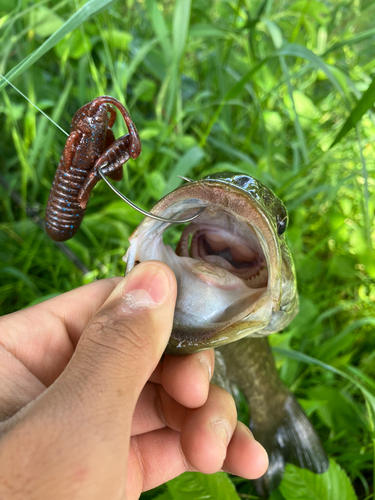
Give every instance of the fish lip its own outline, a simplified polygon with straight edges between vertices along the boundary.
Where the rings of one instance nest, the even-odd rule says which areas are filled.
[[[252,226],[257,233],[258,239],[266,257],[269,274],[269,278],[265,300],[270,300],[272,306],[270,314],[280,311],[282,292],[282,281],[281,276],[282,258],[275,223],[263,209],[262,205],[245,190],[228,182],[215,179],[204,179],[183,185],[167,195],[156,204],[152,210],[154,214],[169,218],[174,216],[177,212],[181,214],[181,208],[176,210],[177,202],[187,202],[186,208],[195,209],[204,206],[216,207],[216,210],[226,211],[233,214],[239,219]],[[127,273],[134,267],[136,258],[136,251],[132,246],[140,235],[152,228],[153,233],[162,234],[170,224],[152,220],[146,218],[134,232],[129,239],[131,245],[124,259],[127,263]],[[226,328],[221,328],[211,339],[207,348],[226,343],[226,341],[220,341],[221,336],[225,336]],[[171,339],[169,346],[171,351],[178,351],[179,345]],[[247,318],[251,322],[251,315],[255,307],[254,303],[249,310],[249,314],[245,314],[240,321]],[[240,327],[236,337],[241,338],[245,335]],[[198,350],[192,341],[191,346],[191,352]],[[269,321],[264,324],[259,323],[259,329],[265,328]]]

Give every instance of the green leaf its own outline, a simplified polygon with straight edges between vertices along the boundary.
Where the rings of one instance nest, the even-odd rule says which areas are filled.
[[[147,190],[150,195],[157,200],[160,198],[165,188],[166,183],[164,178],[160,171],[153,171],[146,177]]]
[[[322,55],[325,56],[329,53],[338,49],[342,47],[352,45],[363,41],[369,38],[375,37],[375,27],[370,29],[362,32],[346,40],[341,41],[334,44],[326,50],[326,52]]]
[[[146,57],[148,53],[154,46],[158,41],[157,37],[141,46],[137,51],[130,64],[126,71],[126,81],[128,82],[136,71],[139,65],[143,62]],[[124,83],[124,87],[126,86]]]
[[[178,175],[182,176],[186,176],[192,168],[196,166],[204,157],[204,152],[199,146],[195,146],[189,150],[181,157],[172,171],[170,175],[169,180],[163,192],[163,196],[168,193],[177,187],[182,182]]]
[[[302,469],[296,466],[288,464],[280,487],[281,492],[286,499],[291,500],[330,500],[334,499],[347,500],[356,500],[357,497],[347,475],[333,459],[331,459],[329,468],[324,474],[316,474],[306,469]]]
[[[234,486],[228,477],[226,473],[221,472],[210,475],[192,472],[187,472],[167,483],[168,490],[172,495],[173,500],[216,500],[220,499],[231,500],[237,500],[239,499]]]
[[[334,86],[345,99],[345,93],[340,84],[328,65],[324,62],[322,58],[318,56],[304,46],[296,44],[286,44],[278,50],[276,55],[282,55],[298,57],[310,61],[317,69],[321,69]]]
[[[375,80],[374,78],[368,88],[362,96],[341,129],[332,143],[330,147],[331,148],[335,145],[353,128],[362,117],[372,106],[375,100]]]
[[[107,7],[116,0],[92,0],[88,2],[72,16],[36,50],[5,75],[8,80],[13,80],[24,72],[67,35],[86,21],[92,16],[107,8]],[[7,84],[4,80],[0,82],[0,90]]]
[[[339,333],[330,339],[326,340],[319,349],[319,358],[333,359],[337,356],[339,352],[343,350],[345,344],[343,342],[346,336],[353,331],[358,329],[365,325],[375,325],[375,317],[365,317],[354,321],[350,323]]]
[[[330,9],[321,2],[317,0],[310,0],[308,1],[304,0],[300,0],[291,5],[290,9],[296,11],[300,12],[304,14],[307,14],[314,18],[318,23],[322,24],[328,22],[330,18]]]
[[[146,0],[147,11],[148,11],[155,33],[158,38],[163,51],[165,60],[168,61],[171,59],[172,51],[171,45],[169,37],[170,35],[169,30],[161,13],[158,6],[157,2],[154,0]]]
[[[188,34],[192,37],[215,38],[226,38],[228,35],[227,31],[217,27],[210,24],[205,24],[196,24],[192,25]]]
[[[293,95],[295,106],[296,112],[298,113],[301,123],[302,127],[307,128],[311,125],[311,121],[318,118],[320,115],[316,107],[310,98],[302,92],[298,90],[294,90]],[[285,104],[288,109],[292,109],[292,104],[291,104],[289,96],[285,96]]]
[[[30,20],[32,26],[35,26],[34,30],[37,35],[43,38],[49,36],[57,30],[63,25],[63,21],[61,17],[57,15],[51,10],[42,5],[31,11]]]
[[[173,31],[174,53],[175,59],[179,61],[183,53],[185,46],[188,32],[189,28],[191,8],[191,0],[178,0],[175,8],[173,20]]]
[[[111,48],[118,49],[124,51],[128,49],[130,43],[133,39],[132,34],[124,30],[108,29],[102,31],[103,36]]]
[[[366,387],[353,377],[345,372],[336,368],[331,365],[298,351],[273,347],[272,350],[277,353],[282,355],[305,363],[311,365],[316,365],[340,376],[351,382],[354,385],[361,391],[363,396],[365,399],[367,406],[370,423],[370,427],[372,426],[374,421],[375,415],[375,397]]]
[[[82,30],[75,30],[58,43],[54,49],[58,55],[62,60],[66,60],[69,58],[78,60],[82,58],[85,54],[89,54],[92,48],[90,39],[88,35]]]
[[[157,88],[156,83],[152,79],[144,78],[137,83],[133,91],[134,93],[134,100],[138,99],[144,102],[152,101],[155,95]]]

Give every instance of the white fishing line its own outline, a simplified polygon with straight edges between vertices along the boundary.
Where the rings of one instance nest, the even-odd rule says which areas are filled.
[[[7,78],[0,74],[0,77],[3,79],[23,97],[33,106],[51,122],[67,136],[69,136],[69,134],[63,129],[50,117],[44,112],[35,104],[25,95],[7,79]]]

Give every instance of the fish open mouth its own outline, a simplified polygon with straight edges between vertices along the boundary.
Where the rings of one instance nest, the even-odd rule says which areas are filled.
[[[190,257],[195,260],[207,263],[222,269],[239,278],[250,288],[258,288],[267,286],[268,276],[268,268],[266,258],[255,233],[249,227],[246,235],[233,234],[230,229],[236,226],[236,219],[232,220],[228,230],[222,220],[229,219],[226,213],[224,217],[217,217],[209,223],[191,223],[184,230],[176,250],[176,254],[182,257]]]
[[[273,309],[282,289],[276,266],[281,267],[278,251],[274,243],[274,235],[264,216],[253,202],[236,188],[229,192],[213,185],[208,189],[198,182],[179,189],[168,195],[154,207],[153,212],[164,217],[179,219],[191,216],[204,205],[206,209],[198,218],[185,227],[175,250],[163,242],[163,234],[170,224],[146,218],[130,238],[130,247],[124,259],[127,263],[127,273],[139,262],[150,260],[164,261],[176,275],[178,290],[173,329],[170,344],[185,351],[190,346],[192,352],[198,346],[207,348],[233,341],[227,335],[229,330],[239,338],[260,330],[270,323]]]

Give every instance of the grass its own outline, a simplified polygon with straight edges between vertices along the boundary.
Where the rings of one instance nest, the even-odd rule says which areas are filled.
[[[375,5],[371,0],[293,1],[218,0],[168,1],[89,2],[2,0],[0,4],[0,73],[13,75],[12,82],[66,131],[74,111],[98,95],[111,94],[126,104],[140,132],[143,145],[142,157],[128,163],[119,189],[141,206],[149,210],[162,195],[180,184],[176,174],[199,178],[210,173],[227,170],[247,172],[265,182],[286,202],[291,219],[286,235],[296,263],[302,311],[284,334],[272,336],[281,376],[299,398],[321,436],[328,454],[336,459],[348,475],[360,500],[373,498],[375,438],[374,416],[375,374],[375,302],[374,157],[375,121],[371,108],[374,98]],[[42,218],[53,176],[65,141],[65,136],[9,86],[2,88],[0,103],[1,178],[22,197],[20,204],[10,197],[10,189],[0,185],[0,308],[3,315],[98,278],[124,274],[121,258],[127,247],[127,238],[142,218],[116,198],[103,183],[96,188],[80,231],[66,246],[76,254],[88,272],[84,272],[49,240],[29,215]],[[237,491],[244,498],[257,498],[249,482],[236,480]],[[272,498],[289,500],[277,491]],[[115,135],[125,132],[120,122]]]

